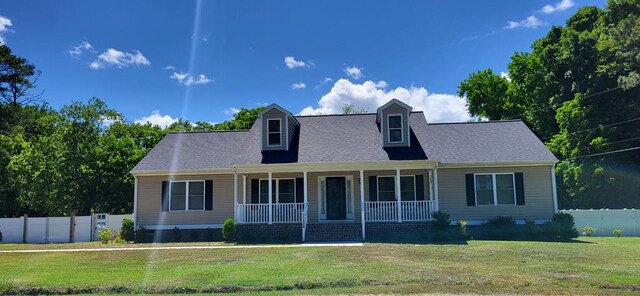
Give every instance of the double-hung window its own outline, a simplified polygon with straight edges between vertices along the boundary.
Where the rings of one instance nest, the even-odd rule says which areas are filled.
[[[400,114],[394,114],[392,115],[388,115],[388,142],[391,143],[398,143],[403,142],[403,132],[402,115]]]
[[[267,122],[267,139],[268,143],[267,143],[269,147],[274,147],[281,146],[281,141],[282,137],[281,132],[281,120],[279,119],[268,119]]]
[[[378,187],[378,201],[396,201],[395,193],[396,177],[394,176],[379,176],[377,181]],[[400,176],[400,193],[402,201],[416,201],[416,195],[415,176]]]
[[[296,203],[295,188],[295,179],[272,179],[272,203]],[[259,184],[260,199],[260,203],[269,203],[268,195],[269,196],[268,180],[262,179]]]
[[[205,197],[204,181],[177,181],[171,182],[170,195],[170,211],[200,211],[204,210],[204,195]]]
[[[513,173],[503,173],[497,174],[476,174],[475,177],[476,205],[515,205],[516,203],[515,196],[516,198],[515,189],[515,179]]]

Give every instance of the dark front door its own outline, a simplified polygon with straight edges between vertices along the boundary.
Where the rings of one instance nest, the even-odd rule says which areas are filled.
[[[346,220],[346,181],[345,177],[326,177],[326,193],[327,215],[327,220]]]

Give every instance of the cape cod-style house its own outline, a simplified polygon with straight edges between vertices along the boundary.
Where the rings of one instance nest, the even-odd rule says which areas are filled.
[[[452,219],[478,223],[495,216],[511,216],[517,220],[549,220],[557,209],[554,169],[557,159],[533,133],[520,120],[428,124],[423,113],[413,111],[411,106],[395,99],[378,108],[377,113],[340,115],[297,116],[275,104],[268,106],[248,131],[170,133],[136,165],[132,172],[135,177],[135,224],[151,230],[221,228],[225,218],[232,217],[238,222],[239,231],[277,236],[288,235],[304,241],[319,240],[366,240],[368,234],[390,232],[406,232],[427,231],[431,212],[439,210],[449,213]]]

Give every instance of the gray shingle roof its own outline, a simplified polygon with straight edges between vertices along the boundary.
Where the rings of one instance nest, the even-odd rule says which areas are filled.
[[[411,131],[411,148],[382,148],[380,142],[380,134],[376,120],[376,114],[332,115],[320,116],[299,116],[295,118],[301,123],[288,151],[261,152],[260,120],[256,122],[249,131],[185,133],[170,133],[135,166],[134,171],[202,170],[229,168],[233,165],[269,163],[305,163],[361,161],[417,160],[424,159],[434,160],[444,163],[519,162],[545,162],[556,161],[555,157],[533,133],[520,121],[500,121],[473,123],[427,124],[423,112],[413,112],[410,117]]]

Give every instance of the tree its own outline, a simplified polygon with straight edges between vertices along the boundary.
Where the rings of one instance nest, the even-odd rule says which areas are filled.
[[[345,114],[363,114],[368,112],[366,111],[368,110],[355,107],[353,104],[345,104],[342,109],[342,113]]]
[[[6,103],[10,103],[14,108],[21,104],[28,104],[34,102],[39,101],[41,94],[31,95],[30,90],[34,88],[40,73],[35,70],[35,66],[31,64],[25,59],[13,55],[11,49],[5,45],[0,45],[0,99]]]

